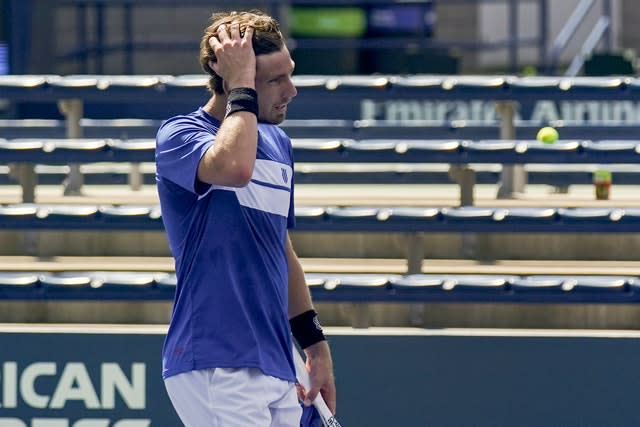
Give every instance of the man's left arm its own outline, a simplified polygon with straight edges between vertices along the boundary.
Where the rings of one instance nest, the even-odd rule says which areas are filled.
[[[296,339],[303,349],[307,358],[306,364],[310,375],[311,389],[304,394],[305,405],[310,405],[319,391],[331,410],[335,415],[336,407],[336,393],[331,354],[327,341],[319,338],[323,334],[312,328],[320,328],[313,306],[310,293],[305,278],[304,271],[294,250],[289,236],[287,236],[287,245],[286,250],[288,262],[288,289],[289,305],[288,310],[289,318],[292,322],[292,330]],[[307,338],[311,344],[304,342]],[[303,339],[301,343],[301,334]]]

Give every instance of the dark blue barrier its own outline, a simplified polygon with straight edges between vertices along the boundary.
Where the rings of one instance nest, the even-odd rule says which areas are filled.
[[[638,365],[632,362],[640,351],[640,334],[630,331],[433,330],[382,328],[368,330],[325,328],[331,343],[336,375],[338,419],[345,426],[385,427],[390,426],[506,426],[537,427],[542,425],[611,427],[638,425],[640,418],[635,403],[635,392],[640,376]],[[0,425],[14,427],[64,426],[139,427],[166,427],[180,425],[167,396],[160,375],[160,353],[166,327],[124,325],[120,327],[92,325],[74,326],[3,325],[0,330],[0,381],[2,385]]]

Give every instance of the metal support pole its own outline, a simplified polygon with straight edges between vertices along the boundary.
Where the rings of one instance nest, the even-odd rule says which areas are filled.
[[[130,163],[129,179],[129,183],[131,190],[135,191],[139,191],[143,186],[144,180],[142,169],[142,165],[139,163]]]
[[[407,246],[407,274],[418,274],[422,273],[422,264],[424,257],[424,232],[410,232],[406,234]],[[409,313],[411,325],[416,326],[424,326],[424,304],[413,303],[409,305]]]
[[[500,184],[497,197],[501,199],[513,198],[514,194],[524,192],[527,181],[526,172],[523,165],[503,165]],[[515,111],[515,105],[513,101],[500,101],[496,103],[496,109],[501,119],[500,130],[500,139],[515,139],[515,127],[514,123]]]
[[[82,130],[80,122],[83,115],[83,104],[81,99],[68,99],[58,101],[58,106],[61,112],[65,116],[66,122],[66,134],[67,138],[82,138]],[[80,171],[80,164],[75,163],[69,165],[70,171],[64,183],[64,195],[77,195],[81,194],[81,190],[83,183],[83,177]]]
[[[538,66],[539,70],[549,70],[547,46],[549,35],[549,16],[548,9],[549,11],[548,0],[539,0],[539,12],[538,16],[539,24],[539,64]]]
[[[614,48],[613,38],[611,34],[612,25],[608,25],[603,35],[603,41],[606,48],[607,52],[613,52]],[[603,7],[602,12],[603,16],[609,19],[609,22],[613,22],[611,0],[603,0]]]
[[[475,171],[466,164],[461,164],[459,165],[454,165],[450,166],[449,173],[450,178],[454,180],[459,185],[460,191],[460,206],[472,206],[474,203],[474,189],[476,181]]]
[[[518,45],[520,37],[519,35],[518,14],[518,0],[510,0],[509,7],[509,28],[510,32],[509,41],[509,49],[511,68],[512,73],[518,73],[519,60],[518,53]]]
[[[15,176],[19,183],[22,189],[22,203],[35,203],[35,189],[37,185],[37,176],[35,172],[35,164],[25,162],[11,165],[11,167],[15,172]]]

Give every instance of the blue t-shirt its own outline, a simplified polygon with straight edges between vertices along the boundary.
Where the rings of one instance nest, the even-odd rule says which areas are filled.
[[[294,226],[293,185],[293,154],[290,140],[277,125],[259,124],[256,162],[250,183],[242,189],[205,184],[197,179],[198,164],[205,151],[214,144],[220,122],[200,109],[192,113],[172,118],[163,123],[157,134],[156,163],[156,178],[164,225],[175,262],[177,285],[171,319],[163,350],[163,378],[191,370],[220,367],[230,368],[253,367],[261,369],[265,374],[291,381],[295,379],[291,350],[291,338],[288,320],[288,264],[285,252],[287,229]]]

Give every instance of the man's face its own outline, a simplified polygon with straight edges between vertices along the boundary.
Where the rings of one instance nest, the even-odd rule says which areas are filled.
[[[256,90],[258,94],[259,110],[259,121],[275,124],[279,124],[286,119],[287,106],[296,95],[297,91],[291,79],[294,68],[294,64],[287,48],[283,47],[280,51],[268,54],[260,55],[256,56]]]

